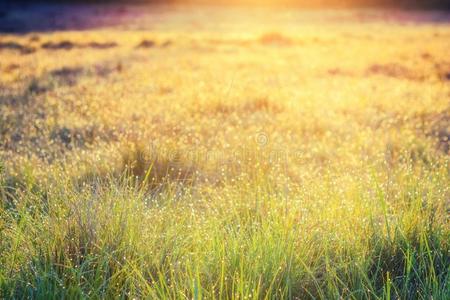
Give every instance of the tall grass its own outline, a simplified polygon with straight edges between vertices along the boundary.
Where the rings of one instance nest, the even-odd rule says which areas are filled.
[[[113,297],[136,298],[250,299],[272,298],[431,299],[446,299],[449,295],[450,264],[448,216],[448,170],[445,164],[424,168],[406,164],[391,171],[389,186],[378,181],[384,171],[373,171],[358,180],[325,176],[293,188],[287,193],[279,190],[264,176],[249,185],[239,182],[201,191],[185,185],[181,189],[166,187],[156,194],[141,185],[140,181],[126,173],[119,178],[99,179],[83,187],[60,178],[52,178],[46,187],[38,187],[29,179],[12,188],[2,183],[0,288],[3,298],[108,298]]]
[[[432,15],[387,14],[383,12],[309,12],[237,8],[205,8],[199,13],[195,8],[142,10],[138,7],[111,9],[122,25],[93,30],[0,36],[0,299],[113,299],[450,299],[449,91],[448,54],[450,29],[447,23],[425,23]],[[104,19],[106,27],[114,17]],[[423,27],[407,22],[423,22]],[[394,16],[403,20],[395,24]]]

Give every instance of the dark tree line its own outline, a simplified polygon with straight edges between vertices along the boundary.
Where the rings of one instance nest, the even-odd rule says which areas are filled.
[[[446,9],[450,11],[450,0],[317,0],[313,1],[309,0],[279,0],[275,1],[278,4],[291,5],[305,7],[318,7],[322,6],[341,7],[381,7],[404,8]],[[62,4],[73,3],[119,3],[123,4],[142,3],[153,3],[170,4],[179,2],[184,3],[217,4],[231,4],[235,3],[246,4],[257,4],[261,2],[257,0],[0,0],[0,4],[17,3],[19,2],[36,4],[45,3],[58,3]],[[266,1],[262,0],[263,3],[270,3],[271,1]]]

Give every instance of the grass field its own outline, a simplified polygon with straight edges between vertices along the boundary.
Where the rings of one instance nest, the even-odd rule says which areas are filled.
[[[211,7],[119,8],[98,8],[93,18],[102,24],[77,21],[64,30],[0,34],[0,298],[244,299],[450,299],[450,202],[449,179],[450,96],[450,20],[433,21],[433,13],[390,13],[379,11],[309,11]],[[39,18],[27,21],[38,25]]]

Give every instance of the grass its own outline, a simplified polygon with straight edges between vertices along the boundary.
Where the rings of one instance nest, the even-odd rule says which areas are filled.
[[[198,24],[188,12],[162,11],[153,31],[125,30],[115,26],[97,30],[0,36],[0,55],[0,298],[33,298],[268,299],[446,299],[450,298],[449,155],[449,129],[448,40],[450,29],[446,23],[414,25],[387,24],[375,18],[363,23],[342,12],[310,13],[274,11],[247,15],[244,9],[209,9]],[[222,24],[220,36],[208,24]],[[143,18],[136,23],[153,22]]]

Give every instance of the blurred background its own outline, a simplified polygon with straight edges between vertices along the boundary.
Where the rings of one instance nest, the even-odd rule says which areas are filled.
[[[450,9],[450,0],[317,0],[313,1],[305,0],[133,0],[129,1],[123,0],[49,0],[45,1],[33,0],[2,0],[0,3],[11,5],[15,3],[32,3],[36,4],[49,3],[119,3],[123,4],[140,3],[152,3],[169,4],[178,3],[207,4],[212,5],[217,4],[224,5],[229,4],[234,5],[238,4],[245,5],[290,5],[304,7],[315,7],[319,8],[326,7],[382,7],[405,8],[439,9]]]

